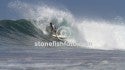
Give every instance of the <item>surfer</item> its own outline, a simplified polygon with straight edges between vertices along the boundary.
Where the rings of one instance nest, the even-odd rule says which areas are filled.
[[[63,37],[62,34],[61,36],[59,31],[58,33],[57,27],[58,26],[54,25],[51,21],[49,26],[50,28],[50,35],[58,40],[61,40],[66,38],[67,37]]]
[[[57,31],[58,31],[55,25],[51,22],[50,23],[51,36],[53,36],[56,40],[60,41],[60,39],[65,39],[59,35]]]
[[[55,25],[51,22],[50,21],[50,25],[51,31],[52,33],[56,34],[56,29]]]

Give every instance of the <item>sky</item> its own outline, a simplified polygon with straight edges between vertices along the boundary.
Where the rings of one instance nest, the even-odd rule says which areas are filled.
[[[41,3],[45,3],[50,4],[56,6],[64,7],[70,11],[73,15],[83,17],[85,16],[90,17],[97,17],[108,18],[112,18],[118,16],[125,17],[125,0],[18,0],[20,1],[32,4],[36,4],[36,6],[39,2],[39,4]],[[16,12],[12,9],[8,7],[8,3],[15,1],[17,0],[0,0],[0,19],[18,19],[22,18],[18,15],[18,12]]]

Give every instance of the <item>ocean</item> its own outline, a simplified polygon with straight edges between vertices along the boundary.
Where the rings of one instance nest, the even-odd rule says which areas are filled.
[[[96,19],[84,18],[85,17],[79,18],[75,17],[70,11],[66,9],[62,9],[51,6],[43,5],[33,5],[25,3],[18,1],[14,1],[16,2],[10,2],[8,6],[18,12],[23,18],[24,19],[19,19],[11,20],[13,19],[5,20],[0,20],[0,70],[124,70],[125,68],[125,50],[125,30],[125,24],[121,17],[117,17],[111,20],[102,19],[100,18]],[[57,31],[54,37],[52,34],[49,26],[50,22],[54,24],[56,28]],[[66,43],[68,44],[61,44],[63,43],[67,42]],[[51,42],[55,42],[54,44]]]

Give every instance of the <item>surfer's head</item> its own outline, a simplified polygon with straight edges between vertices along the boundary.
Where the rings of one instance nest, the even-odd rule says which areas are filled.
[[[50,24],[51,28],[53,24],[52,23],[51,21]]]
[[[52,25],[51,21],[50,24],[51,25]]]

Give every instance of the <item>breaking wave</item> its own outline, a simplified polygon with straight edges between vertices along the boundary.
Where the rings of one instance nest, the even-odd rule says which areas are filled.
[[[79,19],[72,14],[71,12],[66,9],[60,9],[53,6],[43,5],[33,5],[25,3],[19,1],[13,2],[9,3],[9,7],[13,9],[18,12],[19,12],[19,16],[20,15],[25,19],[19,20],[1,20],[0,23],[0,36],[2,40],[0,41],[2,45],[5,42],[11,45],[16,44],[29,45],[31,46],[34,41],[39,41],[37,40],[43,41],[47,41],[45,42],[56,40],[48,36],[48,31],[47,33],[46,28],[49,24],[51,22],[58,26],[59,27],[69,27],[72,34],[70,39],[67,39],[67,41],[79,42],[82,43],[87,44],[83,46],[79,46],[82,48],[98,49],[107,50],[124,50],[125,48],[125,27],[124,22],[123,20],[119,22],[118,20],[116,23],[116,20],[110,21],[102,19],[94,20],[88,18],[84,18],[84,15],[83,18]]]

